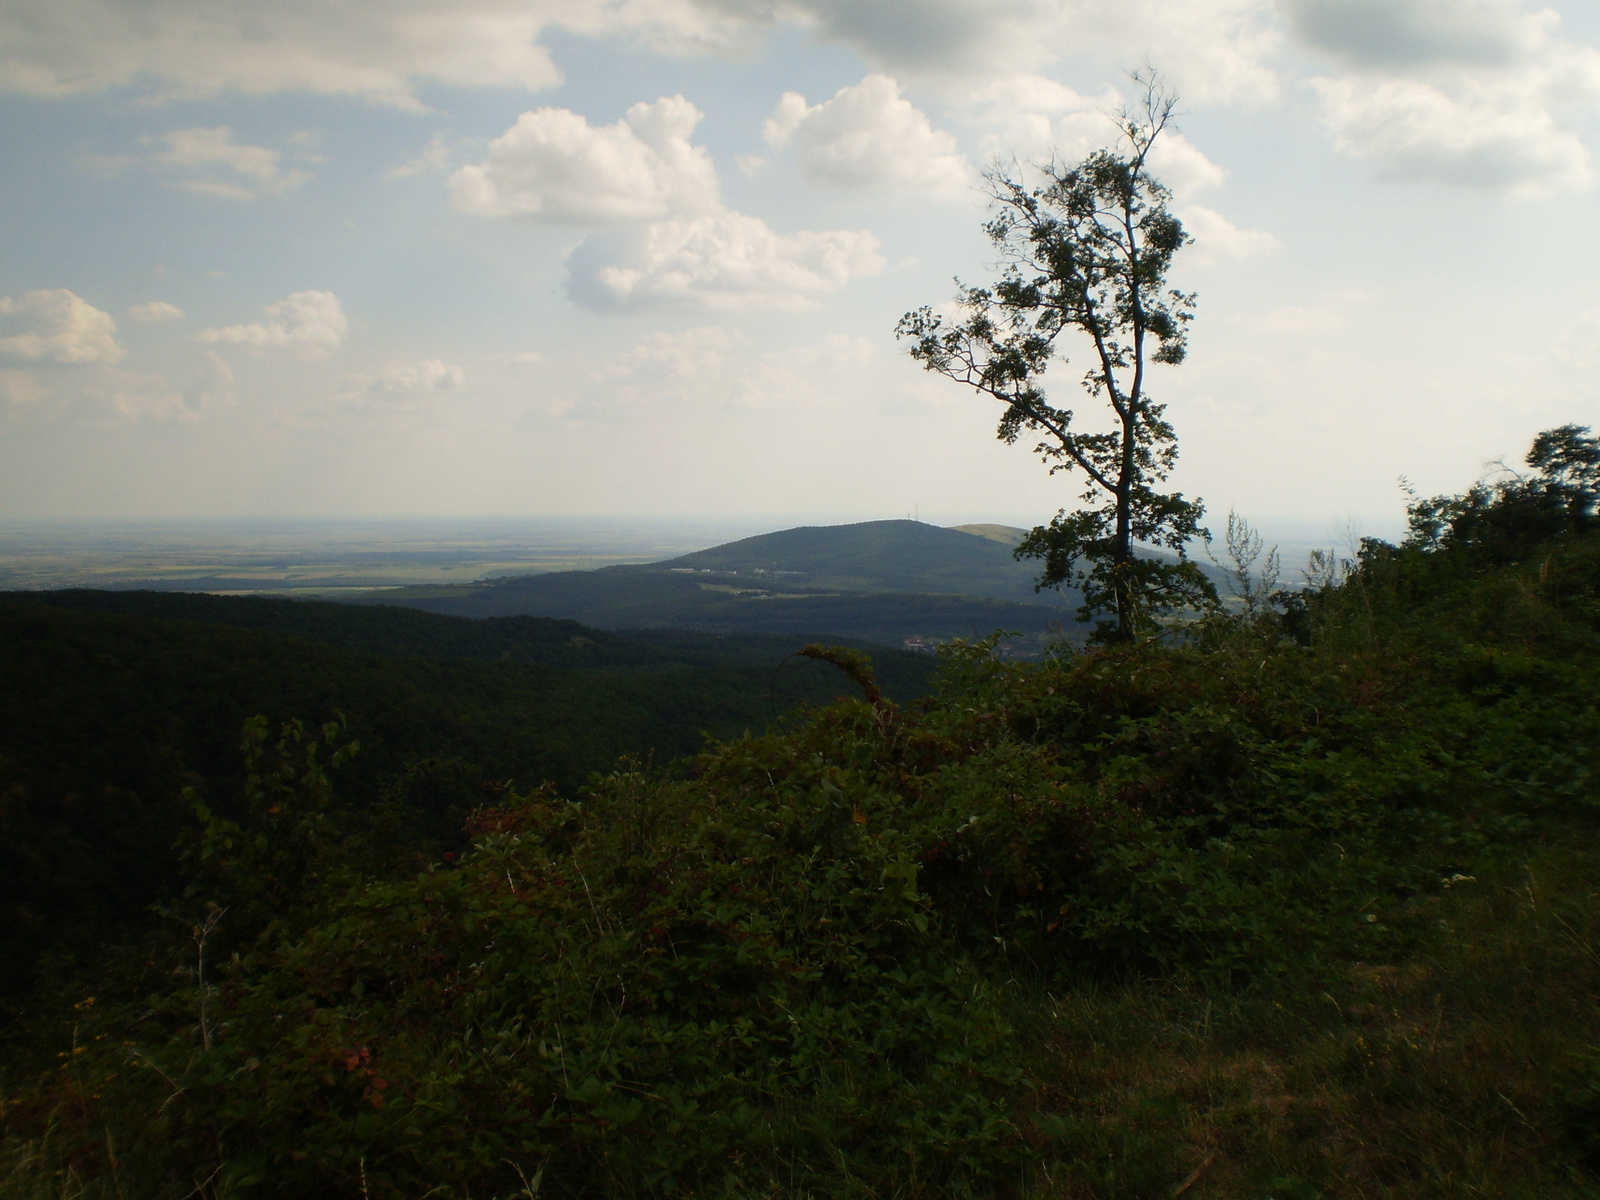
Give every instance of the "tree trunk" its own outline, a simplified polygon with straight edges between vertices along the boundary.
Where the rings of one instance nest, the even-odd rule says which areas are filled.
[[[1134,449],[1135,426],[1137,418],[1131,403],[1123,419],[1123,443],[1116,501],[1116,526],[1113,553],[1114,588],[1120,640],[1130,641],[1134,639],[1136,618],[1132,585],[1127,568],[1132,559],[1131,540],[1131,491],[1135,476]]]

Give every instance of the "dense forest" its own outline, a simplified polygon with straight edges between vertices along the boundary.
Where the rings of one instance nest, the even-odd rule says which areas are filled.
[[[851,686],[829,666],[787,657],[805,641],[658,630],[624,637],[565,621],[513,618],[476,621],[407,610],[288,600],[140,592],[65,591],[0,594],[0,953],[9,966],[0,983],[0,1007],[31,986],[37,969],[68,973],[100,943],[142,929],[182,882],[175,842],[199,801],[227,812],[243,793],[240,733],[247,719],[339,721],[360,751],[340,774],[336,832],[368,860],[408,869],[464,847],[463,823],[470,812],[504,790],[553,783],[567,796],[629,752],[662,767],[699,751],[707,735],[729,737],[761,729],[797,704],[822,704]],[[933,660],[891,651],[880,656],[889,692],[905,698],[927,689]]]
[[[1600,445],[1571,426],[1536,441],[1526,475],[1412,505],[1411,537],[1313,561],[1305,585],[1171,622],[1158,635],[1021,662],[998,658],[991,638],[946,645],[931,691],[903,675],[887,695],[858,648],[813,648],[806,668],[832,672],[852,696],[722,733],[685,765],[631,758],[585,776],[558,756],[562,729],[590,729],[597,754],[649,725],[605,725],[621,702],[578,699],[688,668],[503,663],[495,655],[546,637],[549,653],[627,654],[600,634],[500,627],[473,655],[380,657],[359,635],[224,627],[196,609],[164,616],[84,598],[2,605],[13,720],[47,712],[7,747],[6,853],[65,871],[87,826],[32,816],[36,793],[132,821],[139,778],[138,803],[174,814],[172,865],[148,922],[97,943],[116,913],[78,913],[80,949],[14,994],[5,1053],[0,1191],[26,1197],[1278,1197],[1581,1197],[1600,1187],[1599,989]],[[392,804],[410,770],[453,754],[499,783],[426,810],[464,818],[461,842]],[[513,723],[482,718],[513,666],[557,681],[519,749]],[[156,732],[229,722],[240,757],[224,763]],[[77,887],[129,887],[144,858],[106,847]],[[117,732],[94,761],[62,757],[102,725]],[[436,644],[479,635],[439,625]],[[272,690],[238,690],[272,670]],[[356,682],[318,691],[323,672]]]

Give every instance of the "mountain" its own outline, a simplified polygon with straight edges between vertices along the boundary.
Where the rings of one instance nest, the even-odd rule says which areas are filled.
[[[733,573],[787,587],[799,586],[855,593],[899,592],[962,595],[1035,604],[1052,602],[1033,590],[1038,568],[1014,559],[1009,546],[989,536],[907,520],[888,520],[838,526],[804,527],[751,537],[654,565],[677,573],[689,570]]]
[[[950,527],[955,530],[997,542],[1009,548],[1015,547],[1030,532],[1023,528],[991,523],[974,523]]]
[[[1007,545],[993,538],[907,520],[790,529],[744,539],[658,563],[505,578],[467,586],[404,588],[362,596],[357,603],[398,605],[458,616],[487,617],[522,615],[576,620],[604,629],[676,628],[726,632],[843,636],[896,646],[908,640],[983,636],[1000,629],[1017,631],[1038,642],[1073,623],[1070,595],[1034,592],[1035,567],[1015,561]]]

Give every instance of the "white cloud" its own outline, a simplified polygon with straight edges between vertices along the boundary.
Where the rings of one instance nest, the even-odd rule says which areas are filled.
[[[127,311],[126,316],[135,322],[152,323],[175,321],[184,319],[184,314],[179,307],[164,301],[152,301],[131,306]]]
[[[689,403],[701,406],[723,404],[727,393],[725,375],[740,362],[734,351],[742,347],[743,339],[718,325],[707,325],[674,331],[659,331],[648,334],[635,345],[588,372],[591,382],[567,411],[573,418],[604,420],[626,410],[656,407],[666,403]]]
[[[268,20],[250,0],[207,0],[202,11],[190,0],[9,0],[15,16],[0,15],[0,88],[41,96],[62,96],[129,85],[166,97],[292,92],[352,96],[418,110],[417,85],[434,80],[451,86],[544,89],[562,80],[541,37],[554,30],[627,41],[670,53],[720,53],[749,48],[779,25],[800,26],[820,41],[849,45],[886,70],[928,78],[996,78],[1029,71],[1087,49],[1108,49],[1124,62],[1149,54],[1156,62],[1184,63],[1181,83],[1192,96],[1258,96],[1272,87],[1265,59],[1273,34],[1270,0],[915,0],[407,0],[348,0],[274,5]]]
[[[1215,210],[1197,205],[1179,207],[1178,214],[1186,231],[1194,238],[1196,254],[1193,259],[1200,265],[1209,265],[1223,259],[1245,259],[1272,252],[1281,246],[1278,239],[1267,231],[1240,229]]]
[[[888,76],[875,74],[839,90],[832,99],[809,108],[799,92],[785,92],[773,116],[763,126],[764,139],[775,149],[793,143],[802,173],[812,181],[843,188],[884,188],[924,195],[962,196],[970,189],[972,171],[951,133],[933,128],[927,116],[902,97],[897,82]]]
[[[48,390],[29,372],[12,369],[0,369],[0,399],[13,408],[20,409],[32,407],[49,394]]]
[[[267,321],[208,329],[197,335],[199,342],[237,344],[257,349],[280,348],[294,349],[304,358],[323,358],[340,346],[348,330],[348,322],[338,298],[332,292],[310,290],[295,293],[264,308]]]
[[[1374,162],[1379,178],[1502,190],[1526,196],[1585,188],[1593,180],[1590,152],[1562,113],[1574,107],[1591,109],[1600,97],[1600,51],[1563,39],[1557,13],[1505,0],[1286,0],[1285,13],[1298,38],[1347,70],[1309,81],[1321,101],[1322,115],[1339,151]]]
[[[465,372],[459,366],[449,365],[438,359],[425,360],[392,362],[384,366],[378,378],[371,383],[368,390],[372,392],[421,394],[456,390],[462,386]]]
[[[1500,0],[1283,0],[1282,8],[1294,32],[1307,43],[1363,68],[1405,68],[1438,63],[1452,63],[1479,66],[1506,66],[1534,55],[1560,22],[1552,10],[1529,11],[1521,5]]]
[[[985,157],[1034,159],[1058,152],[1065,159],[1077,158],[1115,135],[1115,129],[1107,114],[1117,110],[1121,101],[1113,90],[1092,98],[1044,76],[1024,72],[993,80],[966,90],[960,98],[981,126],[988,130],[982,144]]]
[[[235,375],[230,364],[218,354],[209,350],[204,353],[205,365],[200,375],[186,391],[187,406],[196,411],[230,405],[237,401],[234,391]]]
[[[191,0],[12,0],[27,11],[0,25],[0,87],[43,97],[153,82],[162,95],[195,96],[231,91],[254,94],[288,91],[355,96],[417,110],[416,84],[431,80],[454,86],[548,88],[562,79],[540,37],[551,29],[631,40],[663,51],[717,51],[744,45],[785,20],[809,26],[823,39],[851,43],[880,58],[946,69],[1002,61],[1007,52],[1043,52],[1024,32],[1066,5],[1060,0],[809,0],[779,6],[767,0],[413,0],[405,4],[374,0],[278,5],[265,20],[259,6],[244,0],[208,0],[201,16]]]
[[[1076,162],[1095,149],[1114,143],[1120,134],[1114,120],[1126,101],[1112,89],[1092,97],[1037,75],[1021,75],[972,90],[965,98],[991,132],[984,138],[984,151],[992,158],[1042,159],[1052,155],[1066,163]],[[1229,174],[1176,129],[1167,129],[1156,142],[1150,161],[1152,174],[1181,197],[1225,182]]]
[[[752,358],[748,340],[719,325],[705,325],[681,330],[653,332],[590,376],[595,381],[578,405],[577,415],[592,418],[614,414],[621,408],[636,409],[670,403],[716,408],[734,407],[747,410],[827,410],[857,404],[861,378],[884,364],[883,348],[866,336],[832,333],[818,342],[769,350]]]
[[[59,96],[154,81],[160,95],[186,97],[231,91],[253,94],[293,91],[354,96],[411,109],[423,107],[414,95],[414,83],[429,79],[460,86],[548,87],[561,78],[537,37],[565,11],[561,24],[599,29],[608,23],[603,3],[591,1],[437,0],[400,5],[378,0],[276,6],[269,15],[247,0],[209,0],[202,11],[190,0],[53,0],[48,4],[26,4],[26,16],[15,12],[0,30],[0,88],[40,96]]]
[[[740,377],[734,397],[742,407],[753,409],[838,407],[840,397],[852,393],[864,373],[882,361],[880,346],[867,337],[838,333],[829,335],[818,343],[765,352]]]
[[[657,332],[649,335],[605,372],[607,376],[619,378],[663,378],[674,383],[714,381],[722,375],[726,357],[734,345],[734,338],[721,326],[703,326],[677,332]]]
[[[687,140],[703,114],[680,95],[632,106],[621,121],[596,128],[568,109],[544,108],[522,114],[512,128],[491,143],[487,161],[461,168],[451,179],[452,199],[457,210],[482,216],[513,217],[545,222],[591,224],[658,219],[681,213],[711,211],[719,205],[717,175],[708,153]]]
[[[1176,130],[1168,130],[1159,137],[1152,149],[1149,159],[1150,172],[1179,197],[1223,184],[1228,176],[1227,170],[1213,161]]]
[[[135,379],[124,381],[109,392],[110,407],[118,415],[129,420],[147,420],[188,421],[197,419],[199,415],[186,401],[182,394],[166,386],[166,381],[158,376],[145,379]]]
[[[200,176],[182,181],[178,186],[193,192],[233,199],[249,200],[263,194],[281,195],[295,189],[309,177],[303,170],[283,167],[281,152],[264,147],[239,143],[230,127],[219,126],[169,131],[162,138],[166,148],[154,156],[155,162],[168,167],[200,170]]]
[[[1292,43],[1326,57],[1331,69],[1319,85],[1329,130],[1343,152],[1373,160],[1383,175],[1546,192],[1581,185],[1589,175],[1588,155],[1564,106],[1589,108],[1600,91],[1600,53],[1563,38],[1555,13],[1531,0],[797,0],[347,0],[276,6],[269,22],[246,0],[207,0],[202,20],[191,0],[0,0],[0,88],[37,95],[66,95],[125,85],[163,96],[285,92],[349,95],[420,110],[417,86],[547,88],[561,79],[541,38],[556,30],[680,53],[719,53],[752,46],[782,24],[807,30],[815,40],[852,46],[877,68],[940,87],[950,99],[989,87],[1064,91],[1041,73],[1074,57],[1159,64],[1190,105],[1263,104],[1281,101],[1284,75],[1301,68],[1285,51]],[[559,221],[576,203],[550,172],[567,167],[582,177],[628,181],[603,196],[617,219],[637,219],[634,209],[676,204],[661,193],[673,174],[610,126],[614,165],[565,153],[564,136],[599,156],[606,139],[564,110],[550,109],[457,181],[458,201],[471,211],[512,213]],[[1078,134],[1106,140],[1096,113],[1031,102],[1006,113],[987,112],[996,146],[1026,154],[1053,141],[1067,152]],[[292,188],[304,172],[266,163],[264,147],[223,146],[186,188],[239,198]],[[900,156],[851,151],[844,135],[820,141],[809,171],[840,182],[896,175]],[[395,173],[437,169],[447,160],[436,144]],[[874,125],[857,122],[845,131],[870,144]],[[907,126],[925,144],[936,131]]]
[[[819,297],[841,287],[852,277],[877,275],[884,266],[876,237],[865,231],[800,232],[791,236],[776,233],[758,218],[727,209],[711,214],[655,222],[586,239],[568,258],[568,292],[575,301],[601,310],[685,306],[724,310],[757,307],[795,309],[815,306]]]
[[[451,153],[448,134],[442,130],[433,134],[428,143],[417,156],[383,174],[385,179],[394,179],[410,177],[443,169],[448,166]]]
[[[463,168],[451,179],[456,208],[475,215],[616,228],[589,236],[568,255],[568,294],[580,304],[604,310],[676,306],[729,309],[743,306],[805,308],[855,276],[875,274],[883,267],[876,238],[864,231],[776,233],[758,218],[726,209],[720,198],[720,181],[708,153],[688,139],[702,115],[691,103],[677,96],[631,107],[622,121],[597,128],[570,110],[547,108],[523,114],[513,128],[492,143],[486,162]]]
[[[1322,101],[1323,115],[1339,151],[1373,161],[1381,178],[1507,190],[1517,194],[1536,195],[1585,187],[1593,178],[1589,152],[1576,134],[1559,126],[1537,93],[1515,82],[1498,84],[1466,80],[1450,93],[1439,86],[1416,80],[1348,76],[1314,81]]]
[[[111,364],[121,359],[125,351],[115,340],[116,325],[110,314],[94,307],[68,289],[40,289],[27,292],[18,298],[0,297],[0,317],[15,318],[0,323],[0,330],[20,327],[20,331],[0,338],[0,357],[29,361],[65,364]]]

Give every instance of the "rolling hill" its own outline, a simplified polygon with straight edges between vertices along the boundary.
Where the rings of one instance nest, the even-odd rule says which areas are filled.
[[[1015,561],[1006,542],[993,537],[903,520],[792,529],[748,538],[657,563],[499,579],[469,586],[396,589],[363,597],[360,602],[411,607],[451,615],[481,617],[523,615],[576,620],[604,629],[682,628],[721,632],[833,635],[897,645],[909,639],[983,636],[998,629],[1014,630],[1039,640],[1072,623],[1073,597],[1033,591],[1034,566]]]

